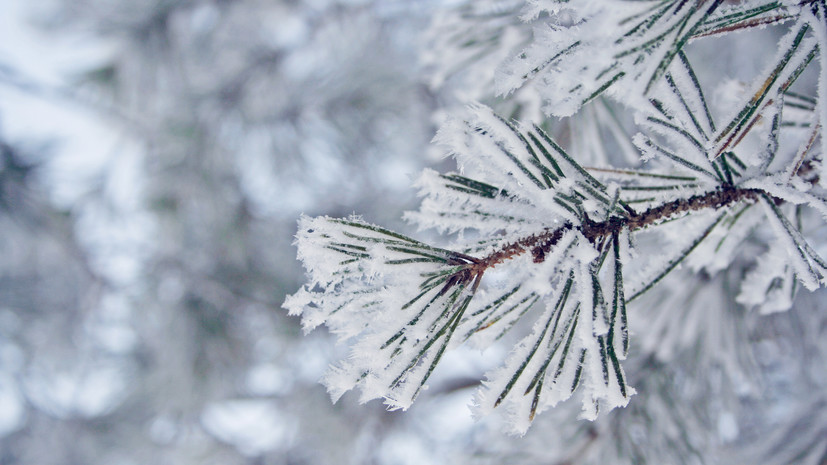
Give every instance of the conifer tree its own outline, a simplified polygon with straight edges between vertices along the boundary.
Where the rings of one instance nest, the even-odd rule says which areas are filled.
[[[381,397],[390,409],[408,409],[421,392],[446,352],[465,342],[481,348],[514,340],[500,367],[488,373],[477,391],[473,408],[479,416],[503,410],[510,430],[523,435],[542,411],[567,412],[557,427],[558,456],[532,451],[512,461],[531,463],[551,457],[564,463],[618,462],[684,463],[692,457],[705,462],[704,451],[716,438],[681,435],[689,429],[703,430],[709,410],[739,396],[739,386],[751,384],[743,333],[776,324],[769,313],[789,311],[798,294],[815,291],[827,283],[823,230],[827,207],[824,167],[827,77],[827,8],[823,1],[581,1],[529,0],[460,3],[449,20],[435,23],[428,57],[435,83],[469,83],[460,99],[471,99],[464,110],[453,109],[434,142],[457,160],[457,172],[424,171],[416,182],[423,203],[405,218],[420,229],[437,231],[441,238],[423,240],[351,217],[301,217],[297,235],[298,256],[307,270],[307,283],[283,304],[309,330],[323,324],[351,346],[348,358],[331,367],[323,381],[334,399],[357,387],[363,402]],[[827,456],[823,422],[797,418],[768,446],[750,448],[754,460],[776,463],[823,463]],[[746,36],[774,39],[774,49],[743,50],[760,70],[745,87],[733,85],[709,59]],[[687,377],[702,385],[712,366],[728,386],[716,399],[681,392],[674,377]],[[814,329],[801,336],[814,346],[818,383],[824,383],[824,338]],[[635,424],[646,433],[663,424],[662,442],[643,446],[629,429]],[[802,312],[803,326],[824,327],[821,312]],[[570,417],[573,396],[581,418],[596,421],[591,427]],[[808,407],[824,418],[823,394]]]

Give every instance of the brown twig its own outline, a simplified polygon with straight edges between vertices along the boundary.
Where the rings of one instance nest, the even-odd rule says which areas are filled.
[[[756,201],[763,192],[758,189],[748,189],[728,186],[714,191],[668,202],[640,213],[633,212],[621,217],[613,216],[603,221],[594,221],[586,217],[581,225],[575,226],[569,222],[555,229],[547,228],[543,232],[531,235],[505,245],[482,258],[475,258],[462,254],[465,266],[449,278],[442,292],[460,283],[467,284],[474,282],[473,291],[477,288],[485,272],[506,261],[530,252],[535,263],[543,262],[546,256],[560,240],[565,232],[577,228],[592,245],[623,230],[636,231],[658,223],[682,213],[707,209],[719,209],[745,200]]]

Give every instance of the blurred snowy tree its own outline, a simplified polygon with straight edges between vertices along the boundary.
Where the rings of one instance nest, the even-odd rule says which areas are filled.
[[[343,215],[355,208],[377,211],[375,221],[393,221],[414,198],[407,186],[426,161],[420,155],[431,135],[432,94],[418,81],[413,37],[428,24],[423,10],[384,2],[321,1],[317,2],[96,1],[5,4],[3,19],[27,16],[38,23],[31,36],[48,30],[45,52],[8,27],[3,42],[24,50],[4,48],[0,54],[0,112],[3,251],[0,292],[0,463],[330,463],[343,455],[372,456],[357,444],[391,418],[383,411],[332,407],[318,382],[332,351],[325,335],[301,339],[298,322],[279,311],[286,292],[298,286],[301,271],[291,244],[298,212]],[[69,65],[59,55],[80,56],[86,54]]]

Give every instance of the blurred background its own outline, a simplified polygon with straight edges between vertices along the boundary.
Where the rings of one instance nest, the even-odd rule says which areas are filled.
[[[819,356],[801,359],[800,354],[826,354],[818,296],[806,296],[803,310],[755,321],[721,292],[705,294],[725,316],[691,315],[707,339],[641,340],[652,348],[628,368],[639,393],[630,408],[591,425],[576,420],[577,405],[544,415],[525,439],[502,436],[495,418],[474,423],[467,408],[477,381],[504,353],[458,351],[445,359],[427,391],[408,413],[386,412],[378,401],[362,406],[351,393],[334,405],[318,382],[328,364],[346,353],[323,328],[304,337],[298,321],[281,310],[281,301],[303,283],[303,272],[291,244],[298,215],[361,215],[369,221],[407,231],[399,216],[418,204],[411,184],[422,168],[452,169],[454,164],[427,146],[444,112],[462,102],[488,97],[495,64],[530,38],[531,28],[516,19],[520,1],[487,1],[484,12],[459,1],[325,0],[1,0],[0,5],[0,464],[312,464],[575,463],[607,456],[632,463],[646,457],[679,457],[659,463],[709,463],[714,453],[726,458],[731,444],[762,438],[780,424],[790,424],[782,431],[809,432],[805,450],[822,447],[827,420],[825,395],[805,397],[809,403],[794,403],[797,394],[825,384]],[[540,106],[527,89],[502,106],[515,115],[537,118]],[[765,375],[770,397],[743,386],[750,369]],[[727,277],[699,276],[697,286],[727,285]],[[766,352],[761,363],[744,363],[756,349]],[[709,391],[727,393],[711,403]],[[734,345],[729,356],[716,349]]]
[[[428,2],[314,1],[2,0],[0,7],[0,464],[367,463],[384,454],[437,453],[416,446],[377,448],[388,441],[402,443],[398,415],[348,399],[334,406],[317,380],[340,348],[321,330],[303,338],[297,320],[279,308],[286,293],[294,292],[304,279],[291,241],[299,214],[344,216],[359,211],[369,220],[399,227],[401,212],[417,205],[410,183],[423,166],[440,163],[426,155],[437,98],[418,75],[417,41],[428,24]]]

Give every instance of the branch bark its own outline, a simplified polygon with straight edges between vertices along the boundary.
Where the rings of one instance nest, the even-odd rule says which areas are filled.
[[[540,233],[525,237],[506,245],[482,258],[475,258],[457,254],[457,257],[464,261],[466,267],[456,273],[453,280],[449,280],[452,285],[460,281],[469,282],[474,281],[474,291],[478,285],[482,276],[486,271],[506,261],[526,253],[532,253],[534,263],[542,263],[546,256],[568,230],[577,229],[593,244],[613,235],[618,234],[623,230],[636,231],[658,223],[682,213],[707,209],[719,209],[743,201],[756,201],[761,194],[768,195],[759,189],[738,188],[733,186],[725,186],[717,190],[683,199],[679,199],[650,208],[643,212],[626,212],[625,216],[612,216],[603,221],[593,221],[586,216],[582,224],[576,226],[569,222],[555,229],[547,229]]]

